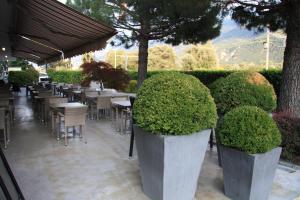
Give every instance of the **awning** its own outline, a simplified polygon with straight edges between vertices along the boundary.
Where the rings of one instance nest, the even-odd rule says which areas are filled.
[[[99,50],[105,47],[107,40],[116,34],[116,30],[108,25],[96,21],[78,12],[55,0],[1,0],[1,6],[0,13],[4,8],[9,10],[3,11],[5,15],[2,13],[0,17],[6,17],[6,20],[0,20],[1,35],[6,36],[6,39],[0,39],[0,46],[5,43],[7,43],[8,37],[10,46],[7,49],[11,50],[11,56],[16,57],[23,58],[39,64],[43,64],[55,61],[61,59],[62,55],[66,58],[92,51]],[[2,1],[4,1],[7,5],[2,7]]]

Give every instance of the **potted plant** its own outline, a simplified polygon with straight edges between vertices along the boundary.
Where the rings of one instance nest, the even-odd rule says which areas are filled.
[[[247,71],[237,72],[231,74],[224,78],[221,78],[215,81],[210,87],[211,93],[216,103],[219,117],[219,122],[221,122],[224,114],[236,107],[241,106],[256,106],[270,113],[276,108],[276,95],[273,87],[264,76],[257,72]],[[221,167],[221,158],[220,153],[218,148],[218,156],[219,164]],[[218,147],[218,138],[217,139],[217,146]]]
[[[217,131],[220,147],[219,145],[222,161],[225,195],[234,200],[267,200],[272,187],[273,180],[281,152],[281,147],[277,147],[281,144],[281,136],[276,124],[271,117],[269,117],[268,113],[257,107],[253,106],[242,106],[232,110],[225,114],[224,118]]]
[[[196,191],[198,178],[206,150],[211,130],[210,129],[215,126],[217,117],[216,107],[208,89],[197,79],[193,76],[179,73],[169,72],[153,76],[145,81],[138,91],[136,99],[133,108],[133,115],[136,122],[134,129],[136,137],[136,144],[140,168],[143,190],[146,195],[152,199],[159,200],[171,200],[193,199]]]

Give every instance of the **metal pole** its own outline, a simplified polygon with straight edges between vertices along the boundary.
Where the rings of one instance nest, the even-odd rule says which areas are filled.
[[[114,68],[116,68],[117,64],[117,51],[115,49],[114,54],[114,62],[115,60],[114,64]]]
[[[126,52],[125,59],[125,70],[129,69],[128,68],[128,56]]]
[[[270,32],[268,28],[267,30],[267,36],[266,51],[266,66],[265,67],[267,71],[269,67],[269,61],[270,47]]]

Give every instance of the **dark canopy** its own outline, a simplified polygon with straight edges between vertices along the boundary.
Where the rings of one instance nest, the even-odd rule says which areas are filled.
[[[62,55],[66,58],[87,52],[101,49],[105,47],[107,40],[116,34],[116,30],[108,25],[96,21],[74,10],[55,0],[1,0],[0,16],[2,20],[0,19],[0,46],[5,46],[7,50],[5,54],[11,53],[10,56],[22,58],[41,64],[52,62],[60,59]],[[4,56],[3,51],[0,55]]]

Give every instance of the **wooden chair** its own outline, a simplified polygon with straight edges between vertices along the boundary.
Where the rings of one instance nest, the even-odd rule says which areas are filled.
[[[0,131],[1,129],[3,133],[4,143],[4,147],[6,150],[7,146],[7,145],[10,139],[10,127],[9,116],[7,114],[7,109],[3,107],[0,107]]]
[[[85,134],[85,127],[86,119],[87,107],[78,107],[70,108],[66,107],[64,110],[64,113],[59,113],[60,120],[58,121],[63,124],[65,133],[64,134],[64,138],[65,146],[69,145],[68,144],[68,128],[71,127],[73,128],[73,137],[75,137],[75,127],[79,127],[80,131],[79,132],[79,137],[82,138],[84,134],[85,142],[86,144],[87,142],[87,140]]]
[[[68,103],[68,98],[56,97],[51,97],[46,99],[46,109],[48,109],[48,112],[51,119],[52,134],[54,134],[56,132],[57,126],[56,126],[59,122],[58,120],[57,113],[52,111],[51,109],[50,111],[50,105],[53,104]],[[56,137],[59,139],[58,137],[60,136]]]
[[[105,117],[109,116],[111,108],[111,97],[109,96],[98,96],[96,102],[93,104],[91,104],[90,113],[92,116],[96,115],[96,117],[97,121],[100,117]]]

